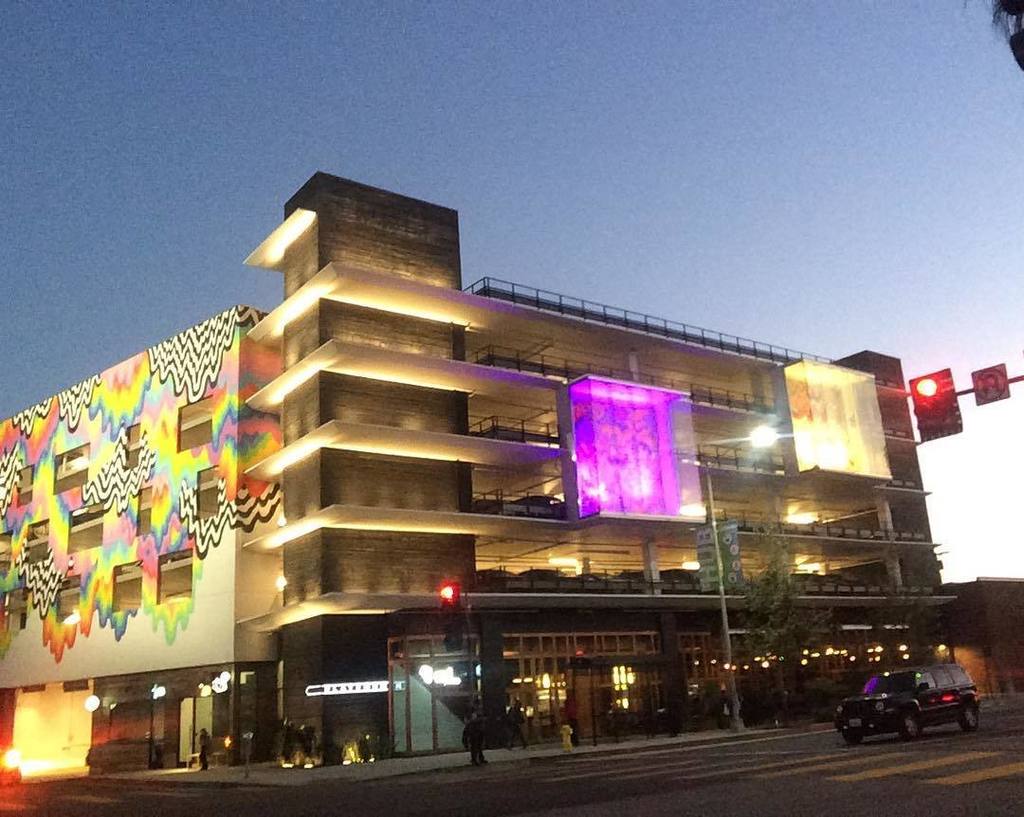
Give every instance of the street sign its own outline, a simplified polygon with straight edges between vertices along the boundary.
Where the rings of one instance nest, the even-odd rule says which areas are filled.
[[[734,521],[727,521],[717,525],[719,550],[724,571],[724,584],[727,590],[735,590],[743,585],[743,577],[738,532],[738,524]],[[718,586],[718,567],[714,549],[712,529],[710,525],[697,528],[696,535],[700,585],[702,592],[714,591]]]
[[[972,372],[972,378],[975,397],[977,405],[983,405],[1005,399],[1010,398],[1009,380],[1005,364],[1000,364]]]

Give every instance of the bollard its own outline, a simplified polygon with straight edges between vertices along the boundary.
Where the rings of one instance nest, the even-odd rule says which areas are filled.
[[[572,727],[567,724],[563,724],[560,729],[563,749],[567,752],[571,752],[573,748],[572,737],[573,732]]]

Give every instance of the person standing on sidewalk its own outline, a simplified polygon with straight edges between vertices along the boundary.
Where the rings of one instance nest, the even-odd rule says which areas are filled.
[[[200,770],[208,770],[209,766],[209,751],[211,742],[209,733],[204,727],[199,734],[199,754]]]
[[[483,749],[485,734],[485,719],[480,700],[476,699],[466,723],[463,734],[463,742],[470,752],[472,765],[476,766],[488,764],[483,754]]]
[[[518,741],[525,750],[528,746],[524,728],[526,719],[522,704],[517,698],[510,706],[507,714],[508,740],[507,748],[512,749],[514,744]]]

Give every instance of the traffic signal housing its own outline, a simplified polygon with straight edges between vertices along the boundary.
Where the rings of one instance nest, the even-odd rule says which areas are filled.
[[[441,585],[438,591],[441,610],[441,622],[444,635],[444,645],[447,652],[463,652],[466,647],[467,623],[462,607],[461,592],[461,586],[458,582],[448,581]]]
[[[439,598],[442,609],[448,611],[454,611],[460,609],[461,605],[461,585],[457,582],[445,582],[439,589]]]
[[[963,429],[962,420],[956,391],[951,370],[947,368],[930,374],[911,379],[910,388],[918,429],[922,442],[961,433]]]

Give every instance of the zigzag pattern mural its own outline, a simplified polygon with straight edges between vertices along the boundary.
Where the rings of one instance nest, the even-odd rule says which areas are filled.
[[[127,429],[122,428],[117,439],[115,455],[101,467],[95,477],[87,482],[83,489],[83,503],[87,506],[102,504],[106,512],[115,509],[118,514],[125,514],[131,506],[131,502],[139,495],[144,485],[151,478],[157,459],[157,452],[149,446],[146,437],[142,439],[137,466],[129,467],[129,441]]]
[[[0,457],[0,518],[5,516],[13,498],[15,486],[19,472],[23,466],[20,451],[14,449]]]
[[[216,382],[220,372],[224,353],[234,342],[240,316],[235,309],[208,320],[150,349],[149,354],[152,369],[162,381],[170,380],[177,395],[186,394],[189,403],[198,401],[208,387]]]
[[[245,340],[244,334],[261,315],[250,308],[233,308],[25,410],[0,424],[0,536],[10,536],[10,567],[0,570],[0,661],[23,631],[11,616],[13,593],[23,588],[42,623],[42,645],[59,663],[67,650],[80,648],[97,628],[109,628],[119,641],[133,625],[160,630],[169,645],[188,624],[210,563],[207,555],[239,530],[249,530],[276,517],[282,500],[278,486],[250,480],[243,474],[247,463],[280,447],[280,432],[275,418],[248,410],[244,399],[274,377],[278,361]],[[162,556],[192,552],[191,596],[180,594],[161,600],[158,586]],[[130,608],[115,606],[114,587],[118,566],[141,564],[142,598]],[[178,423],[183,408],[201,401],[208,415],[198,439],[191,435],[182,449]],[[199,519],[196,499],[199,474],[212,471],[217,481],[217,512]],[[45,556],[33,546],[31,564],[27,545],[33,525],[48,536]],[[58,613],[64,590],[77,591],[77,616]],[[18,479],[26,467],[32,467],[31,487]],[[139,523],[143,494],[147,497],[144,526]]]

